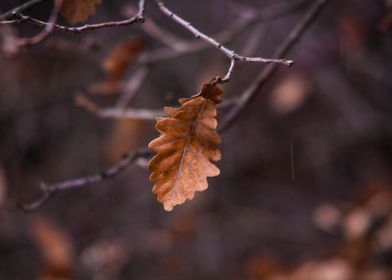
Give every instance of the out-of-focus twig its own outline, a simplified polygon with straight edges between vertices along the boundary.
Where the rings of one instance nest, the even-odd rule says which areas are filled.
[[[119,21],[110,21],[101,23],[93,24],[87,24],[77,27],[72,27],[56,24],[54,24],[54,29],[57,30],[72,33],[81,33],[88,30],[94,30],[103,28],[114,27],[127,26],[138,23],[143,23],[145,20],[144,16],[145,4],[145,0],[140,0],[138,7],[139,7],[138,12],[136,15],[128,19]],[[21,13],[19,13],[14,16],[18,19],[18,22],[26,21],[38,26],[43,27],[50,25],[50,23],[38,20],[29,16],[25,15]]]
[[[158,117],[164,116],[165,114],[164,110],[142,109],[129,108],[125,109],[119,108],[113,107],[115,108],[104,108],[97,111],[96,115],[101,118],[117,118],[122,119],[126,118],[130,119],[149,120],[154,120]]]
[[[51,13],[48,24],[47,24],[43,30],[34,36],[30,38],[28,38],[18,39],[17,44],[20,46],[34,45],[39,43],[46,39],[53,31],[55,26],[55,23],[57,19],[60,9],[63,3],[63,0],[55,0],[54,2],[54,6]]]
[[[19,203],[19,207],[25,211],[31,211],[36,209],[45,203],[49,199],[54,195],[60,191],[76,188],[88,185],[93,183],[97,183],[102,181],[113,177],[119,174],[126,169],[126,167],[133,163],[137,160],[141,158],[148,158],[152,156],[152,152],[146,148],[142,148],[131,154],[125,155],[119,162],[107,169],[102,172],[84,177],[73,179],[63,181],[52,184],[41,183],[40,186],[42,192],[39,198],[29,203]]]
[[[130,119],[149,120],[154,121],[157,117],[161,117],[165,115],[164,110],[155,109],[148,109],[126,108],[116,107],[98,108],[96,104],[91,102],[87,102],[83,104],[78,105],[83,108],[87,111],[94,114],[100,118],[123,119]],[[234,99],[231,99],[226,102],[223,102],[217,106],[220,109],[231,106],[236,103]]]
[[[158,25],[152,18],[146,16],[146,21],[140,28],[148,35],[154,39],[161,42],[171,49],[180,51],[188,44],[187,40],[182,39],[178,37],[178,36],[167,30]],[[123,14],[127,17],[131,15],[135,14],[137,8],[132,5],[128,5],[130,6],[126,7]]]
[[[219,127],[219,131],[223,131],[229,128],[234,123],[255,97],[257,93],[275,73],[277,69],[277,64],[271,64],[266,67],[252,83],[235,102],[237,102],[233,108],[228,114]],[[317,0],[311,7],[303,18],[291,31],[282,44],[277,50],[273,56],[278,58],[285,56],[288,52],[302,36],[307,29],[309,28],[323,8],[330,0]]]
[[[218,42],[213,38],[203,33],[194,27],[191,23],[186,21],[182,18],[170,10],[164,5],[162,1],[156,0],[157,5],[160,11],[165,15],[172,19],[177,23],[187,29],[198,39],[200,39],[222,51],[230,60],[230,66],[225,76],[219,80],[223,83],[229,81],[235,65],[236,61],[250,62],[271,63],[282,64],[287,66],[291,66],[295,63],[291,60],[283,59],[274,59],[259,57],[248,57],[239,55],[235,51],[230,49]]]
[[[247,41],[245,41],[241,50],[241,54],[242,53],[247,56],[253,56],[257,49],[259,45],[263,40],[262,39],[264,32],[263,25],[264,24],[261,23],[257,24],[252,28],[250,36],[247,39]]]
[[[17,14],[21,13],[29,9],[46,0],[31,0],[27,2],[0,15],[0,21],[6,20],[13,17]]]
[[[133,98],[142,84],[146,77],[149,71],[147,67],[145,66],[140,66],[127,81],[124,86],[119,97],[114,106],[120,108],[125,108]]]
[[[241,18],[235,21],[221,32],[213,36],[218,41],[224,44],[226,44],[233,40],[236,36],[251,26],[257,23],[275,19],[295,11],[301,7],[308,0],[298,0],[283,4],[279,3],[262,10],[259,13],[251,15],[246,18]],[[180,47],[173,49],[173,46],[161,48],[144,54],[139,58],[139,63],[148,64],[159,62],[165,60],[177,58],[184,55],[198,51],[202,51],[212,46],[199,40],[195,39],[196,40],[179,41]]]
[[[42,194],[40,198],[30,203],[24,204],[20,204],[21,208],[27,211],[30,211],[38,208],[56,193],[63,190],[81,187],[94,183],[100,182],[108,178],[114,177],[119,174],[131,164],[141,159],[146,159],[152,157],[152,152],[145,148],[141,148],[134,153],[127,155],[119,162],[101,173],[79,178],[67,180],[52,184],[41,184]],[[255,81],[244,93],[238,100],[234,100],[236,105],[219,129],[220,132],[229,127],[234,121],[238,119],[238,115],[241,113],[254,97],[256,92],[263,86],[268,78],[270,78],[277,68],[277,64],[271,64],[263,71]],[[310,9],[303,19],[290,33],[286,40],[276,52],[276,57],[281,57],[287,53],[300,38],[308,27],[310,26],[321,10],[330,0],[318,0]],[[231,64],[228,73],[230,75],[236,60],[230,56]],[[92,109],[99,113],[99,108],[92,106],[95,104],[90,104]],[[227,49],[230,55],[234,52]],[[204,36],[209,37],[201,33]]]
[[[5,21],[0,21],[0,25],[4,25],[11,24],[18,22],[18,20],[3,20]]]
[[[145,109],[130,108],[118,107],[110,107],[102,108],[100,107],[86,96],[80,94],[75,97],[75,101],[78,106],[84,109],[88,112],[95,114],[98,118],[127,119],[152,120],[153,120],[165,114],[163,110]]]

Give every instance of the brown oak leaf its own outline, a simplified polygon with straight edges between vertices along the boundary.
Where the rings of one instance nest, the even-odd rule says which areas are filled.
[[[60,11],[61,15],[65,18],[68,23],[73,25],[74,24],[80,23],[86,20],[87,20],[88,16],[95,14],[96,6],[100,4],[103,0],[64,0],[63,4]]]
[[[192,97],[179,99],[181,108],[165,107],[168,117],[158,119],[156,128],[161,134],[160,136],[149,143],[149,148],[158,153],[149,163],[149,167],[152,172],[149,179],[154,182],[153,192],[157,194],[157,200],[163,203],[165,211],[171,211],[173,207],[193,198],[196,191],[204,191],[208,186],[207,177],[218,176],[221,171],[210,161],[217,161],[221,159],[221,154],[217,145],[221,143],[221,139],[218,133],[216,132],[217,122],[216,118],[217,112],[215,105],[221,102],[220,97],[222,92],[215,83],[203,84],[200,93]]]

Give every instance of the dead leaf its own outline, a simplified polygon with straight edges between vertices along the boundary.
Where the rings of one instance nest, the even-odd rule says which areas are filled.
[[[32,220],[31,227],[33,237],[41,253],[44,260],[43,267],[39,279],[42,280],[66,280],[73,279],[72,275],[73,273],[73,259],[72,244],[67,235],[57,226],[48,220],[43,218],[36,218]]]
[[[95,14],[96,6],[100,4],[103,0],[64,0],[63,4],[61,8],[60,13],[66,20],[69,24],[75,24],[83,22],[90,16]]]
[[[107,75],[103,82],[92,85],[91,91],[97,93],[106,93],[110,94],[115,92],[118,87],[120,82],[123,80],[126,73],[132,62],[134,62],[143,49],[143,43],[142,39],[138,38],[134,38],[130,40],[120,43],[113,48],[109,56],[104,60],[102,64],[102,68],[106,71]]]
[[[220,103],[220,96],[222,92],[215,84],[204,84],[199,94],[188,98],[179,99],[180,108],[165,107],[165,111],[169,114],[169,117],[157,119],[156,129],[162,134],[160,136],[149,143],[149,148],[158,154],[149,162],[149,167],[152,172],[149,179],[154,182],[153,192],[157,194],[158,201],[162,202],[166,211],[171,211],[174,206],[184,203],[187,199],[192,200],[196,191],[204,191],[208,186],[207,177],[218,176],[220,171],[211,161],[217,161],[221,159],[221,154],[217,146],[221,142],[221,138],[215,130],[217,126],[216,117],[217,113],[215,105]]]

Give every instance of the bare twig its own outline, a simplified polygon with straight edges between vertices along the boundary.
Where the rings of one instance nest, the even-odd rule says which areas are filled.
[[[151,109],[141,108],[143,109],[135,108],[113,107],[106,107],[102,108],[92,101],[83,95],[76,95],[75,99],[78,106],[95,115],[100,118],[119,119],[132,119],[147,120],[154,121],[157,117],[161,117],[165,115],[164,110],[156,109]],[[218,109],[230,107],[236,104],[236,99],[232,98],[224,101],[217,105]]]
[[[263,22],[267,20],[271,20],[287,14],[296,10],[304,4],[308,0],[299,0],[295,1],[292,1],[288,4],[276,4],[271,7],[264,9],[259,13],[248,17],[237,20],[227,28],[226,28],[221,32],[213,37],[218,41],[224,44],[228,43],[234,39],[239,34],[257,22]],[[185,42],[179,41],[180,47],[173,49],[173,47],[166,47],[143,54],[139,59],[139,63],[146,64],[154,63],[165,60],[177,58],[184,55],[198,51],[202,51],[212,46],[207,44],[196,39],[197,40],[189,40]]]
[[[187,40],[184,40],[178,37],[178,36],[156,24],[152,18],[146,17],[146,21],[141,27],[142,30],[151,37],[161,42],[166,45],[173,50],[177,50],[181,51],[187,44]],[[125,10],[123,14],[127,17],[131,15],[135,14],[137,8],[130,4]]]
[[[145,0],[139,0],[138,5],[138,10],[137,17],[138,17],[144,21],[145,19]]]
[[[147,67],[145,66],[140,66],[139,68],[135,70],[135,72],[128,80],[125,84],[123,88],[120,96],[115,104],[115,107],[121,108],[125,108],[133,98],[142,84],[146,77],[149,71]]]
[[[0,16],[0,21],[1,21],[14,17],[14,16],[27,10],[46,0],[31,0],[19,6],[8,11],[1,15]]]
[[[45,203],[49,199],[54,195],[60,191],[76,188],[88,185],[93,183],[97,183],[102,181],[113,177],[119,174],[126,169],[126,167],[133,163],[137,160],[143,158],[148,158],[152,156],[152,152],[146,148],[142,148],[131,154],[125,156],[116,164],[107,169],[100,173],[94,174],[84,177],[73,179],[63,181],[52,184],[41,183],[40,187],[42,191],[41,196],[37,199],[30,203],[19,203],[19,207],[25,211],[31,211],[36,209]]]
[[[143,23],[145,20],[144,16],[145,4],[145,0],[140,0],[138,5],[139,9],[137,14],[135,16],[125,20],[119,21],[112,21],[94,24],[87,24],[77,27],[72,27],[56,24],[54,24],[54,29],[57,30],[72,33],[81,33],[88,30],[94,30],[103,28],[114,27],[127,26],[138,23]],[[15,16],[21,21],[25,21],[41,27],[45,27],[51,23],[38,20],[29,16],[20,13]]]
[[[102,108],[100,107],[90,99],[84,95],[79,94],[75,96],[75,103],[80,107],[84,109],[88,112],[95,114],[97,117],[102,118],[127,119],[151,120],[155,120],[158,117],[164,116],[165,114],[163,110],[145,109],[128,108],[120,107],[110,107]]]
[[[83,108],[87,111],[94,114],[100,118],[126,119],[152,120],[150,121],[155,121],[157,117],[161,117],[165,115],[164,110],[145,109],[113,107],[99,108],[96,104],[91,101],[85,103],[86,100],[79,100],[79,106]],[[231,106],[235,103],[235,99],[230,99],[218,105],[219,109],[225,108]],[[85,102],[83,105],[81,102]]]
[[[277,65],[271,64],[266,67],[259,75],[254,81],[243,93],[236,102],[236,104],[233,108],[228,114],[219,127],[219,131],[223,131],[230,127],[238,118],[245,109],[252,101],[260,90],[266,83],[275,73],[277,69]],[[309,28],[323,8],[330,0],[317,0],[311,7],[306,14],[302,20],[294,27],[285,40],[275,53],[274,57],[281,57],[285,56],[288,52],[294,45],[302,36],[307,29]]]
[[[88,30],[94,30],[104,28],[113,27],[128,26],[137,23],[141,23],[145,20],[137,16],[132,17],[132,18],[120,21],[114,21],[106,22],[95,24],[86,24],[82,26],[76,27],[62,26],[64,25],[55,24],[55,29],[58,30],[71,33],[81,33]],[[19,14],[18,16],[21,20],[30,22],[38,26],[44,27],[49,23],[45,22],[32,18],[32,17]]]
[[[245,41],[244,43],[241,51],[244,55],[249,56],[253,56],[261,42],[263,41],[262,38],[264,34],[264,32],[263,23],[259,23],[254,25],[251,30],[251,33],[247,39],[246,43]]]
[[[153,38],[163,43],[172,49],[179,51],[180,51],[186,48],[186,41],[181,39],[172,33],[166,30],[165,30],[156,24],[153,20],[150,19],[145,22],[142,27],[143,31],[149,35]]]
[[[150,120],[154,120],[158,117],[164,116],[165,112],[163,110],[141,109],[130,108],[126,109],[120,108],[113,107],[115,108],[103,108],[97,111],[96,115],[101,118],[117,118],[122,119],[126,118],[131,119]]]
[[[145,148],[142,148],[132,154],[126,156],[116,164],[104,171],[104,172],[74,179],[67,180],[52,184],[41,184],[42,194],[40,198],[28,204],[21,204],[20,207],[28,212],[38,208],[55,194],[60,191],[75,188],[82,187],[92,183],[96,183],[115,176],[121,173],[128,166],[138,160],[147,159],[152,156],[152,152]],[[256,92],[263,86],[268,78],[270,78],[277,68],[277,64],[272,64],[267,67],[259,76],[251,86],[246,90],[239,100],[236,100],[236,105],[219,129],[220,132],[228,128],[238,117],[238,116],[251,101],[254,97]],[[276,57],[281,57],[286,54],[299,39],[314,20],[321,10],[330,0],[318,0],[310,9],[303,19],[290,33],[286,41],[281,46],[276,53]],[[236,59],[231,56],[230,59],[231,63],[228,72],[225,77],[230,76],[233,70]],[[127,112],[122,109],[122,113]]]
[[[81,93],[79,93],[75,95],[74,99],[76,106],[80,107],[91,113],[92,113],[96,114],[100,109],[100,108],[97,104],[87,97]]]
[[[58,14],[63,3],[63,0],[55,0],[54,6],[51,13],[48,24],[47,24],[43,30],[34,36],[30,38],[20,39],[18,39],[17,43],[19,46],[34,45],[39,43],[46,39],[53,31],[54,30],[56,19],[57,21]]]
[[[0,21],[0,25],[4,25],[16,23],[21,21],[19,20],[3,20],[5,21]]]
[[[221,83],[222,81],[223,83],[229,81],[234,69],[235,64],[236,60],[233,58],[231,59],[230,60],[230,65],[228,70],[225,76],[221,79]]]
[[[283,59],[272,59],[260,57],[248,57],[239,55],[235,51],[228,48],[224,46],[213,38],[203,33],[194,27],[191,23],[186,21],[174,13],[165,6],[162,1],[156,0],[157,5],[161,12],[167,16],[172,19],[180,25],[187,29],[198,39],[200,39],[213,46],[217,48],[225,54],[231,61],[229,69],[225,77],[221,79],[221,82],[225,82],[229,81],[232,72],[236,61],[250,62],[273,63],[282,64],[287,66],[291,66],[295,63],[291,60]]]

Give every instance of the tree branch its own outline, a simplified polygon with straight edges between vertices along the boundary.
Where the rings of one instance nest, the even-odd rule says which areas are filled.
[[[27,2],[0,15],[0,21],[6,20],[13,17],[18,14],[23,12],[29,9],[46,0],[31,0]]]
[[[53,32],[58,15],[59,12],[63,3],[63,0],[55,0],[54,2],[54,6],[51,13],[48,24],[47,24],[43,30],[34,36],[30,38],[20,39],[19,38],[17,42],[18,46],[34,45],[39,43],[46,39],[49,35]]]
[[[28,204],[18,204],[24,211],[31,211],[37,209],[57,192],[64,190],[81,187],[94,183],[96,183],[115,176],[119,174],[126,169],[126,167],[140,159],[148,159],[154,154],[146,148],[141,148],[134,153],[126,156],[116,164],[100,173],[74,179],[67,180],[52,184],[41,183],[42,194],[40,198]],[[249,104],[254,98],[256,93],[266,82],[273,75],[277,68],[277,64],[270,64],[260,74],[256,80],[245,91],[240,98],[234,101],[236,105],[230,112],[228,116],[218,130],[221,132],[228,128],[237,120],[239,115]],[[291,49],[313,22],[322,9],[330,0],[318,0],[309,10],[303,19],[293,29],[287,38],[275,53],[275,57],[281,58]],[[231,63],[228,71],[226,75],[223,79],[229,79],[234,67],[235,61],[239,59],[229,55]],[[201,33],[200,34],[200,39],[202,35],[215,41],[215,40]],[[264,58],[260,58],[255,61],[260,62]],[[232,54],[236,53],[226,48]],[[225,103],[231,104],[230,101]],[[175,16],[173,13],[171,17]],[[189,29],[191,25],[187,27]]]
[[[222,44],[226,44],[230,42],[239,34],[251,26],[259,22],[276,19],[284,15],[286,15],[297,10],[305,4],[308,0],[299,0],[295,1],[292,1],[288,4],[276,4],[246,18],[241,18],[237,20],[228,27],[214,36],[213,37]],[[164,47],[144,54],[139,58],[138,62],[142,64],[149,64],[159,62],[164,60],[173,59],[191,53],[204,50],[212,46],[197,39],[192,40],[182,41],[178,42],[179,46]]]
[[[203,33],[194,27],[191,23],[186,21],[174,13],[165,6],[161,0],[155,0],[156,3],[160,11],[165,15],[172,19],[180,25],[187,29],[198,39],[200,39],[222,51],[231,61],[229,69],[225,77],[221,79],[220,83],[228,82],[233,71],[236,61],[251,62],[271,63],[282,64],[289,66],[293,65],[295,61],[284,59],[272,59],[260,57],[250,57],[242,56],[238,54],[233,50],[229,49],[211,37]]]
[[[242,112],[246,109],[253,100],[258,92],[275,73],[278,68],[276,64],[271,64],[265,68],[248,88],[247,88],[236,102],[236,104],[223,121],[219,127],[219,131],[224,131],[230,127],[238,118]],[[317,0],[309,10],[301,21],[294,27],[285,40],[275,53],[274,57],[280,58],[286,55],[289,51],[302,36],[315,20],[322,9],[331,0]]]
[[[126,118],[130,119],[149,120],[154,120],[158,117],[161,117],[165,115],[164,111],[159,109],[157,110],[148,109],[144,109],[126,108],[128,109],[119,108],[113,107],[115,108],[104,108],[97,111],[96,115],[101,118],[113,118],[122,119]]]
[[[135,96],[137,92],[143,83],[148,74],[149,70],[146,66],[141,66],[137,69],[136,69],[132,76],[126,81],[124,85],[120,95],[114,106],[118,108],[125,108],[129,103]]]
[[[165,114],[164,110],[142,109],[131,108],[117,107],[111,107],[101,108],[95,103],[87,97],[81,94],[77,94],[75,98],[75,103],[80,107],[84,109],[88,112],[95,114],[97,117],[102,118],[125,119],[153,120],[154,120],[158,117],[164,116]]]
[[[54,195],[60,191],[76,188],[88,185],[93,183],[97,183],[102,181],[113,177],[121,173],[131,164],[139,159],[152,157],[153,153],[146,148],[142,148],[129,155],[124,155],[123,159],[116,164],[112,166],[100,173],[94,174],[84,177],[77,178],[63,181],[52,184],[41,183],[40,188],[42,191],[41,196],[37,199],[30,203],[19,203],[18,205],[22,210],[27,211],[31,211],[36,209],[45,203],[49,199]]]
[[[77,27],[73,27],[56,24],[54,24],[54,29],[57,30],[66,32],[71,33],[81,33],[88,30],[94,30],[104,28],[113,27],[128,26],[137,23],[143,23],[145,20],[144,16],[145,6],[145,0],[139,0],[139,6],[138,13],[134,16],[128,19],[119,21],[112,21],[94,24],[87,24]],[[20,21],[25,21],[41,27],[45,27],[51,24],[50,23],[38,20],[29,16],[19,13],[14,16]]]

